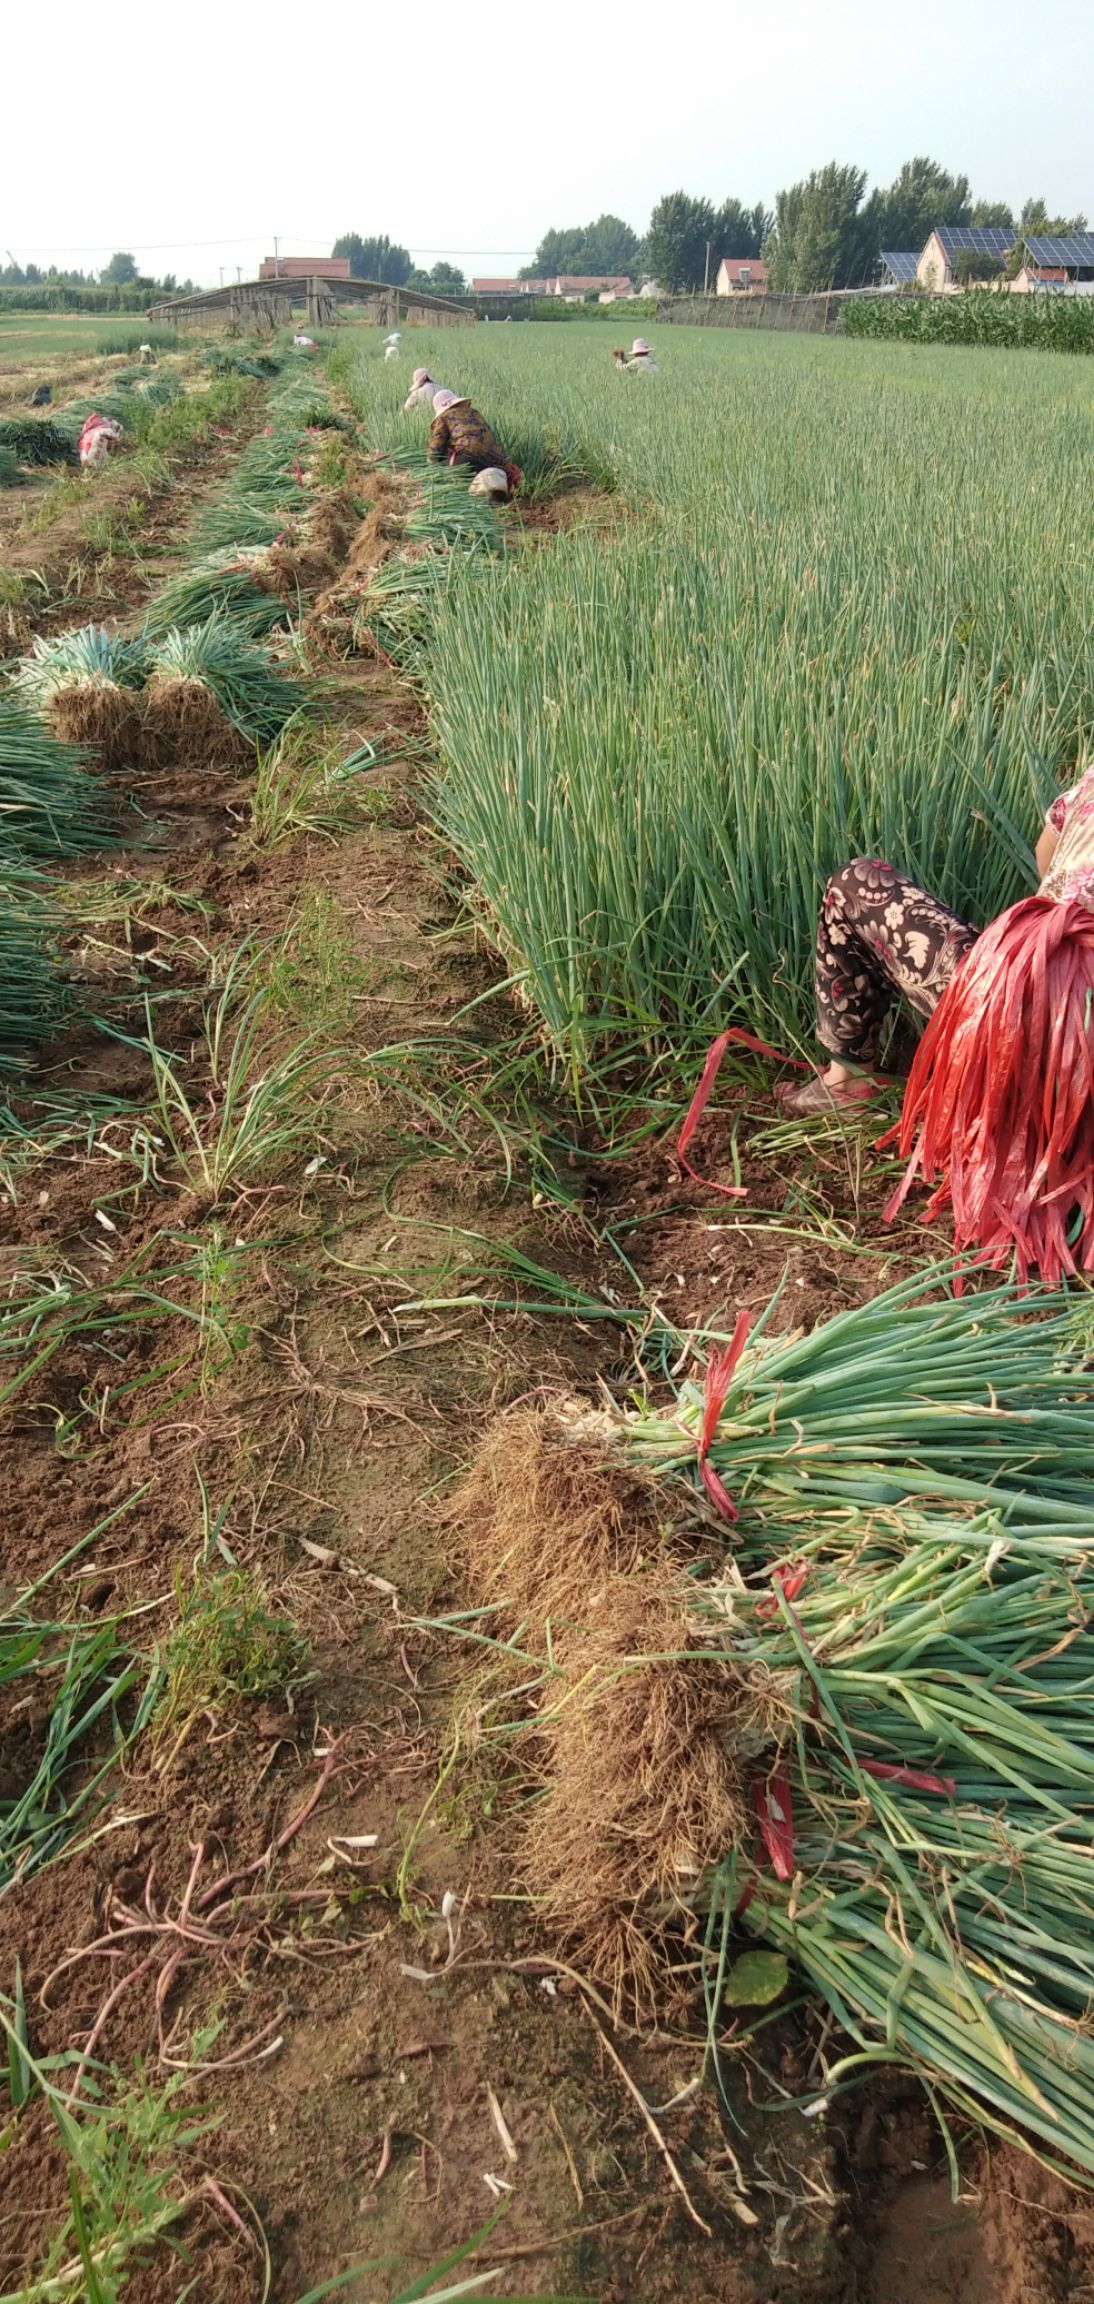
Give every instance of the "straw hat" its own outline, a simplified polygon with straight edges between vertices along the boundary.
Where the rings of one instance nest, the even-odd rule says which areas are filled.
[[[469,494],[477,497],[504,498],[508,496],[509,486],[506,473],[498,467],[486,467],[476,474],[470,483]]]
[[[650,348],[645,339],[639,337],[634,340],[631,350],[631,356],[646,355],[650,355]]]
[[[419,389],[427,383],[432,381],[429,370],[423,367],[419,367],[412,372],[412,383],[415,389]]]
[[[436,414],[440,414],[450,411],[454,406],[467,404],[466,396],[462,396],[447,388],[441,388],[433,394],[433,409]]]

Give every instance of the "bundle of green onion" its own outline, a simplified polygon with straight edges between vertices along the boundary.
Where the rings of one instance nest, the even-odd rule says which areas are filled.
[[[69,428],[48,418],[17,417],[0,418],[0,445],[10,450],[20,464],[32,468],[77,461],[75,439]]]
[[[387,461],[411,474],[421,488],[406,516],[406,535],[414,542],[425,542],[438,551],[448,548],[481,549],[495,554],[504,550],[505,536],[494,506],[486,499],[469,495],[470,471],[466,468],[431,463],[422,449],[416,447],[396,451]]]
[[[257,436],[247,447],[237,466],[231,489],[201,515],[193,532],[193,543],[201,553],[208,554],[234,547],[270,544],[288,520],[303,511],[308,496],[295,471],[297,434],[295,427],[288,432],[281,429]]]
[[[52,638],[36,636],[29,656],[23,659],[13,674],[12,686],[33,705],[42,708],[60,691],[80,686],[91,686],[139,689],[146,673],[143,644],[111,634],[103,627],[91,624]]]
[[[174,627],[203,623],[219,611],[231,619],[240,631],[257,637],[285,620],[286,610],[281,598],[262,589],[256,578],[256,564],[261,558],[260,550],[235,545],[210,553],[174,577],[150,604],[146,616],[146,632],[151,635],[161,635]]]
[[[59,424],[73,440],[77,440],[83,425],[91,414],[97,413],[116,421],[124,431],[130,430],[135,423],[139,406],[130,390],[121,387],[101,394],[96,398],[79,398],[69,402],[59,412]]]
[[[1094,1610],[1094,1520],[1086,1537],[1014,1539],[991,1514],[973,1522],[849,1515],[825,1555],[702,1586],[697,1603],[705,1632],[756,1695],[752,1730],[743,1740],[761,1834],[752,1857],[734,1850],[707,1886],[711,1943],[722,1933],[721,1974],[732,1919],[795,1959],[858,2047],[826,2073],[826,2090],[866,2065],[899,2061],[976,2120],[1039,2147],[1051,2162],[1094,2179],[1094,1896],[1094,1743],[1089,1728],[1094,1662],[1087,1625]]]
[[[301,684],[275,671],[265,654],[242,637],[235,623],[222,612],[186,629],[172,628],[149,647],[150,681],[200,683],[212,693],[225,718],[248,742],[264,746],[274,742],[294,716],[304,709],[307,694]]]
[[[57,1028],[65,1008],[64,984],[52,939],[56,924],[45,902],[45,882],[31,867],[16,869],[5,864],[0,890],[0,1072],[17,1073],[24,1067],[27,1055]]]
[[[12,685],[27,703],[46,718],[54,735],[63,742],[85,747],[110,769],[129,767],[135,760],[139,720],[136,695],[144,676],[145,660],[141,642],[124,640],[95,625],[51,639],[36,638],[31,653],[17,666]]]
[[[23,476],[18,457],[10,446],[0,445],[0,488],[10,488],[20,484]]]
[[[840,1313],[806,1334],[768,1336],[769,1305],[719,1393],[717,1358],[709,1364],[706,1388],[685,1383],[670,1417],[652,1413],[646,1404],[628,1416],[620,1433],[628,1452],[657,1472],[705,1462],[736,1509],[830,1511],[847,1504],[887,1506],[915,1497],[956,1506],[998,1505],[1010,1528],[1081,1528],[1091,1524],[1094,1375],[1087,1371],[1091,1337],[1081,1298],[1004,1283],[956,1297],[948,1292],[954,1267],[942,1265],[913,1276],[863,1305]]]
[[[110,815],[103,789],[89,774],[87,755],[78,748],[57,741],[15,699],[0,697],[0,869],[21,858],[48,859],[80,854],[104,845],[109,837]]]

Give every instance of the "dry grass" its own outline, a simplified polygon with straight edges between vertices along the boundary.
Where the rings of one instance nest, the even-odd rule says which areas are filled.
[[[526,1652],[542,1653],[547,1670],[531,1724],[541,1792],[526,1808],[520,1870],[547,1923],[617,2000],[649,2010],[666,1986],[675,1930],[699,1875],[742,1835],[746,1815],[731,1746],[733,1725],[749,1698],[727,1663],[682,1655],[697,1645],[687,1614],[679,1560],[659,1521],[650,1488],[551,1410],[520,1407],[492,1425],[450,1511],[477,1599],[495,1604]]]

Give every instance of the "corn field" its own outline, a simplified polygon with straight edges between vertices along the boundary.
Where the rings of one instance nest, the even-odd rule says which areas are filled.
[[[809,1034],[811,954],[818,898],[826,874],[855,853],[883,853],[979,923],[1033,885],[1033,847],[1046,803],[1089,748],[1094,720],[1094,597],[1089,389],[1084,368],[1027,355],[1017,370],[990,354],[664,331],[656,379],[614,374],[601,329],[422,336],[418,357],[484,409],[503,441],[534,431],[613,494],[561,535],[529,544],[515,527],[505,556],[454,555],[407,656],[429,702],[442,765],[432,792],[437,823],[480,891],[499,949],[576,1078],[614,1047],[676,1045],[734,1017],[799,1042]],[[426,415],[400,413],[397,388],[372,350],[339,349],[334,358],[379,448],[423,446]]]
[[[846,306],[841,324],[846,335],[924,344],[944,344],[1094,353],[1094,299],[1032,293],[1013,295],[988,292],[975,292],[949,296],[908,295],[866,300]]]

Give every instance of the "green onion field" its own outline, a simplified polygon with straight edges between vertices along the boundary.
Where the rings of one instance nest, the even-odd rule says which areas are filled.
[[[812,949],[825,876],[860,853],[889,858],[977,924],[1031,892],[1044,811],[1094,754],[1094,379],[1090,360],[1044,350],[644,323],[657,372],[613,369],[617,323],[407,325],[391,360],[379,325],[342,318],[317,344],[161,330],[141,362],[141,321],[0,315],[0,2304],[400,2304],[480,2293],[514,2304],[906,2304],[1074,2304],[1094,2293],[1094,1320],[1085,1279],[1027,1277],[1006,1230],[992,1270],[967,1257],[891,1148],[916,1027],[899,1018],[873,1103],[793,1114],[773,1090],[813,1057]],[[501,506],[425,455],[429,413],[402,409],[415,365],[474,402],[523,480]],[[109,418],[109,449],[80,466],[89,415]],[[1073,1002],[1080,1086],[1090,1018]]]

